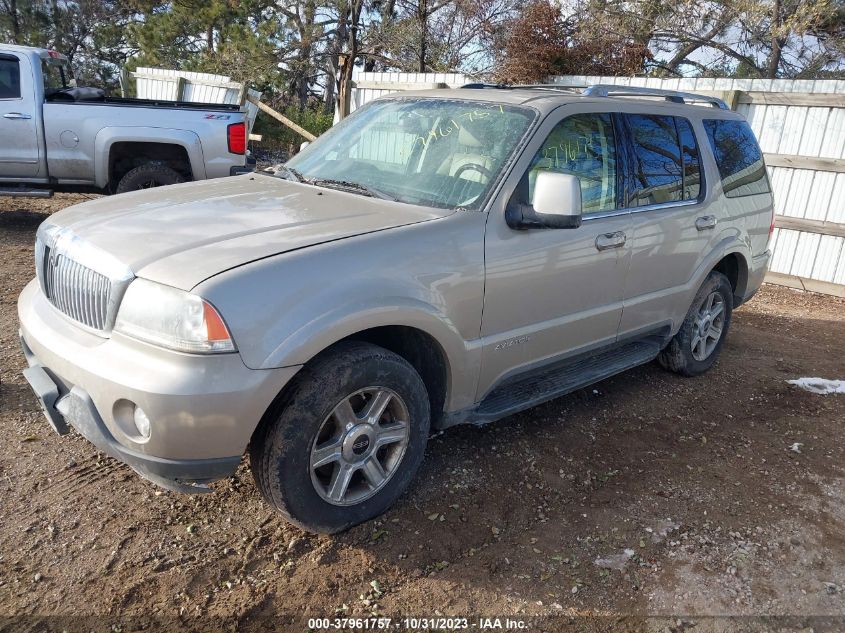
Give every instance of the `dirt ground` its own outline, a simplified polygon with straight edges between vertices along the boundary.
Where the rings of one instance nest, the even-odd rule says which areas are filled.
[[[768,286],[735,313],[732,331],[714,371],[693,380],[674,376],[651,364],[484,428],[456,428],[432,437],[417,483],[396,507],[379,520],[334,537],[314,537],[284,523],[261,501],[246,463],[212,495],[188,496],[159,490],[76,435],[60,438],[49,429],[20,373],[25,364],[17,340],[16,296],[33,275],[32,248],[36,226],[52,211],[88,197],[66,194],[47,201],[0,200],[0,630],[37,630],[29,616],[95,616],[84,629],[131,630],[133,619],[208,630],[213,622],[233,631],[254,622],[271,623],[276,630],[307,630],[306,617],[365,616],[508,616],[532,625],[551,615],[545,630],[647,628],[669,631],[750,630],[752,624],[768,630],[843,630],[845,623],[845,395],[815,395],[785,382],[803,375],[845,380],[845,301]],[[780,619],[708,618],[702,616],[785,616]]]

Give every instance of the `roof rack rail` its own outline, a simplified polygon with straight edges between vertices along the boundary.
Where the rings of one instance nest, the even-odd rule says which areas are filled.
[[[461,86],[460,85],[460,89],[510,89],[514,87],[506,84],[498,84],[478,82],[474,82],[472,83],[468,83]]]
[[[700,101],[708,103],[712,106],[720,109],[729,110],[727,104],[721,99],[715,97],[693,93],[642,87],[605,84],[589,86],[583,91],[584,96],[601,97],[626,96],[647,96],[660,97],[675,103],[685,103],[689,101]]]
[[[460,86],[461,89],[537,89],[555,91],[577,92],[583,87],[578,87],[548,84],[505,84],[483,83],[480,82],[476,83],[470,83]]]
[[[697,101],[707,103],[714,107],[726,110],[730,109],[724,101],[716,97],[694,93],[643,87],[608,84],[600,84],[587,87],[581,86],[570,86],[551,84],[502,84],[482,83],[481,82],[464,84],[461,89],[528,89],[575,93],[585,96],[597,97],[642,96],[659,97],[671,102],[683,104],[689,101]]]
[[[553,84],[520,84],[511,86],[513,89],[530,89],[554,91],[581,94],[580,90],[584,87],[578,86],[569,86]]]

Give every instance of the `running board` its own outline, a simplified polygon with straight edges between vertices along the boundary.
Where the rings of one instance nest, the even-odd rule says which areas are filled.
[[[22,187],[0,187],[0,196],[20,197],[39,198],[51,198],[54,192],[50,189],[41,189],[35,188],[29,189]]]
[[[490,422],[567,394],[648,362],[657,357],[665,341],[650,337],[605,350],[563,361],[508,379],[488,394],[466,421],[474,423]]]

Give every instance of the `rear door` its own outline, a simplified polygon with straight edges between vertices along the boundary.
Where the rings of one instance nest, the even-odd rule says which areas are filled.
[[[661,114],[645,113],[621,115],[630,161],[627,184],[631,210],[631,265],[625,288],[623,313],[619,333],[620,339],[668,326],[687,311],[687,288],[703,259],[710,251],[708,246],[716,234],[717,214],[705,204],[703,169],[699,139],[704,138],[702,131],[696,129],[697,124],[684,117]]]
[[[0,53],[0,179],[33,178],[38,177],[41,165],[40,154],[40,136],[37,132],[37,121],[32,76],[29,60],[25,57],[10,53]]]

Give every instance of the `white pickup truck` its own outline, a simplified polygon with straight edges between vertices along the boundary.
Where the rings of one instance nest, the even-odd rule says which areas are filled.
[[[246,159],[247,132],[244,112],[236,105],[206,104],[106,97],[101,89],[75,87],[71,81],[68,60],[54,51],[0,43],[0,195],[50,196],[53,190],[94,189],[109,193],[117,193],[167,184],[233,175],[251,170]]]

